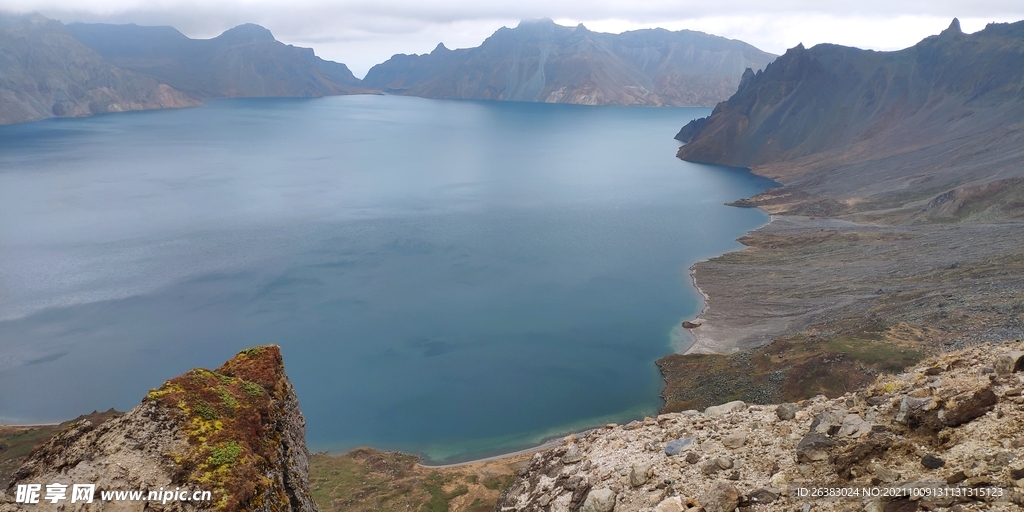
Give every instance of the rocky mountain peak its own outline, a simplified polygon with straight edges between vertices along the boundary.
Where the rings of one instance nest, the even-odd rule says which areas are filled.
[[[102,491],[177,489],[212,492],[210,501],[179,501],[162,504],[164,511],[233,510],[308,512],[317,510],[309,492],[308,475],[309,454],[304,442],[305,423],[277,346],[261,346],[242,351],[215,371],[197,368],[164,383],[160,388],[150,391],[141,404],[124,415],[94,427],[88,420],[76,423],[34,451],[15,473],[5,495],[0,495],[0,512],[22,510],[14,501],[16,484],[96,484],[96,495],[90,511],[120,504],[101,500]],[[32,510],[84,510],[80,504],[40,502]]]
[[[275,39],[271,31],[259,25],[250,23],[246,23],[227,30],[214,39],[233,44],[244,44],[258,42],[274,42]]]
[[[951,23],[947,29],[942,32],[944,34],[948,34],[963,35],[960,24],[959,19],[954,17]]]

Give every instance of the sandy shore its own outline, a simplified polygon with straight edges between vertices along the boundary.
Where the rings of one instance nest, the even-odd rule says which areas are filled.
[[[515,462],[507,459],[516,459],[562,445],[566,440],[562,437],[549,440],[539,445],[529,448],[512,452],[458,463],[438,465],[423,464],[421,463],[416,465],[429,469],[440,469],[455,468],[496,461]]]
[[[762,329],[752,326],[745,326],[720,327],[709,319],[710,297],[698,284],[696,275],[699,266],[711,260],[705,260],[696,263],[689,268],[689,274],[693,285],[701,295],[703,303],[702,309],[695,318],[689,321],[700,325],[699,327],[687,330],[694,340],[691,346],[681,353],[685,355],[694,354],[728,354],[733,353],[740,349],[740,341],[762,333]],[[775,220],[775,215],[770,215],[767,223],[747,233],[748,235],[764,229]],[[746,250],[745,247],[725,254]]]

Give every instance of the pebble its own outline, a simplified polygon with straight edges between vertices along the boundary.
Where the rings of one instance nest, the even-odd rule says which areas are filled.
[[[945,461],[937,456],[930,454],[928,454],[921,458],[921,464],[925,467],[929,469],[937,469],[945,466]]]

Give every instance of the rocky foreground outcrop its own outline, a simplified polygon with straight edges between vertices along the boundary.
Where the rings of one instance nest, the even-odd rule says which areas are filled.
[[[141,404],[124,415],[95,427],[88,421],[79,421],[32,452],[0,496],[0,511],[40,510],[145,510],[184,511],[223,510],[311,512],[317,510],[309,491],[308,474],[309,454],[305,444],[305,423],[291,384],[284,371],[280,349],[273,345],[245,350],[216,370],[194,369],[150,392]],[[161,491],[159,499],[103,499],[105,491],[138,491]],[[18,503],[17,485],[42,485],[38,504]],[[70,503],[74,484],[95,484],[94,501]],[[45,499],[47,484],[66,484],[65,498],[51,503]],[[186,490],[188,501],[180,501],[181,493],[168,501],[161,492]],[[194,491],[210,491],[209,500],[192,500]]]
[[[613,424],[567,440],[564,446],[537,454],[511,487],[500,497],[497,510],[506,511],[660,512],[758,510],[1017,510],[1024,494],[1024,358],[1024,344],[1020,340],[999,344],[986,344],[929,359],[899,375],[885,375],[866,388],[831,400],[822,396],[792,404],[750,405],[737,401],[697,411],[666,414],[621,426]]]

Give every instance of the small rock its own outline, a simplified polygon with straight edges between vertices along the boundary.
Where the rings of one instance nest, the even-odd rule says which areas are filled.
[[[748,436],[744,433],[741,432],[728,435],[722,441],[723,446],[729,449],[737,449],[741,447],[746,443],[747,437]]]
[[[748,499],[755,504],[765,504],[775,502],[779,497],[779,493],[765,488],[761,488],[752,492],[748,495]]]
[[[997,357],[994,366],[995,372],[1000,375],[1006,375],[1024,369],[1024,352],[1014,351]]]
[[[723,481],[719,481],[714,484],[706,491],[698,497],[698,500],[707,512],[732,512],[738,507],[740,495],[737,489],[732,484]]]
[[[581,509],[582,512],[610,512],[615,508],[616,495],[611,489],[607,488],[593,489],[588,493]]]
[[[848,414],[843,421],[837,435],[844,437],[858,437],[871,431],[871,424],[865,421],[858,414]]]
[[[945,461],[940,458],[936,456],[931,454],[926,454],[921,460],[922,465],[929,469],[937,469],[942,467],[945,465]]]
[[[1012,479],[1016,480],[1024,478],[1024,466],[1018,467],[1010,467],[1010,475]]]
[[[690,451],[686,456],[685,461],[690,464],[694,464],[700,461],[700,455],[693,451]]]
[[[655,512],[683,512],[685,509],[681,497],[677,496],[673,496],[661,501],[655,508]]]
[[[950,410],[941,411],[939,417],[943,424],[947,426],[953,427],[961,425],[979,417],[992,410],[998,401],[998,398],[990,387],[978,391],[966,398],[957,402],[957,404]]]
[[[740,480],[740,473],[738,470],[736,470],[732,472],[727,476],[728,481],[729,480],[736,481]]]
[[[573,464],[578,462],[583,459],[583,455],[581,451],[575,444],[569,446],[566,452],[561,459],[564,464]]]
[[[630,471],[629,478],[630,485],[633,487],[639,487],[647,482],[649,478],[649,473],[651,469],[651,465],[646,463],[634,463]]]
[[[884,483],[889,484],[893,483],[899,480],[901,474],[896,471],[883,467],[879,466],[875,466],[873,469],[875,476],[879,479],[880,483]]]
[[[719,468],[723,470],[732,468],[734,467],[734,463],[731,459],[723,457],[717,457],[714,461]]]
[[[786,421],[794,419],[796,412],[800,410],[796,404],[787,403],[785,404],[781,404],[777,406],[775,411],[778,418]]]
[[[957,471],[946,478],[946,483],[950,485],[957,484],[967,479],[967,476],[964,471]]]
[[[705,415],[711,417],[717,417],[734,412],[738,412],[746,409],[746,404],[742,401],[733,401],[721,405],[708,407],[705,411]]]
[[[846,416],[845,413],[838,411],[826,411],[815,416],[810,428],[812,432],[831,436],[836,434],[841,427]]]
[[[676,439],[668,442],[665,447],[665,453],[670,456],[677,455],[692,444],[694,443],[695,439],[694,437],[686,437],[688,438]]]
[[[931,397],[917,398],[906,396],[901,400],[899,408],[894,419],[898,423],[909,425],[919,422],[925,413],[935,408],[935,402]]]
[[[1011,463],[1015,458],[1015,454],[1011,452],[1007,451],[999,451],[993,459],[993,463],[998,466],[1005,466]]]
[[[709,476],[714,474],[721,470],[718,465],[715,459],[711,459],[702,464],[700,470],[702,474]]]
[[[836,444],[825,436],[821,434],[812,431],[805,435],[798,444],[796,450],[796,454],[798,462],[809,463],[828,459],[829,452]]]
[[[866,399],[867,405],[875,406],[879,406],[887,402],[888,398],[885,396],[874,396]]]

